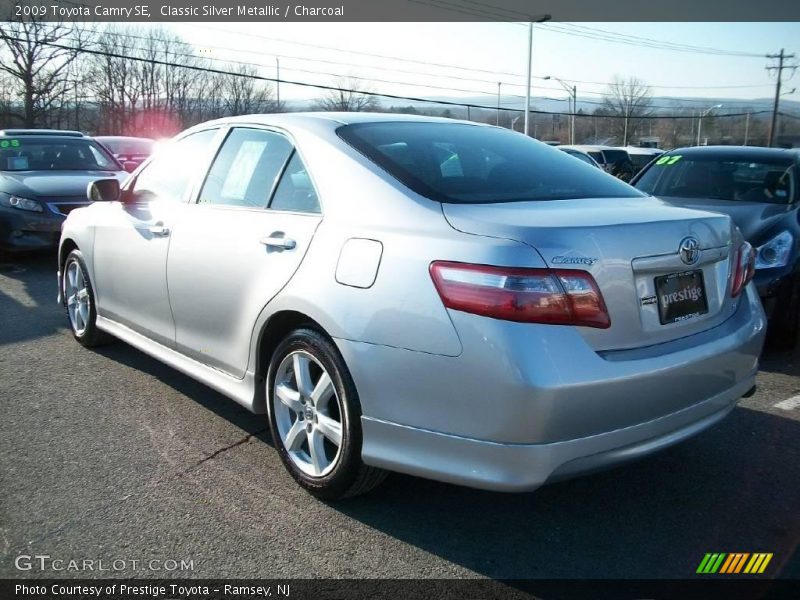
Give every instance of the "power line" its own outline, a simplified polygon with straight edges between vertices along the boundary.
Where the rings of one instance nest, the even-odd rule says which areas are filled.
[[[559,27],[587,32],[591,34],[615,39],[606,39],[614,42],[647,47],[660,48],[682,52],[687,52],[709,54],[737,57],[761,58],[765,55],[732,50],[721,49],[705,46],[698,46],[686,44],[682,44],[616,32],[570,23],[558,23]]]
[[[497,111],[497,106],[492,106],[457,102],[360,90],[335,86],[283,79],[252,74],[246,74],[195,65],[187,65],[151,58],[138,57],[117,53],[85,48],[79,48],[51,42],[40,42],[46,46],[101,56],[176,68],[236,77],[308,87],[325,90],[345,92],[392,99],[439,105],[481,109],[489,111]],[[538,114],[570,116],[571,115],[602,118],[625,118],[617,115],[584,115],[575,113],[546,111],[531,109],[530,113]],[[630,118],[643,119],[654,119],[663,118],[680,119],[695,118],[694,116],[678,115],[643,115]],[[744,116],[748,113],[738,113],[734,114],[718,115],[717,118]],[[526,112],[522,109],[500,107],[500,110],[512,112]],[[7,39],[19,42],[25,42],[21,39],[7,35]],[[751,116],[770,111],[750,112]]]
[[[623,44],[673,51],[709,54],[734,57],[763,58],[763,54],[759,54],[701,46],[695,46],[618,33],[574,24],[553,22],[536,26],[540,29],[559,32],[571,35]],[[469,6],[446,0],[408,0],[408,1],[466,15],[494,21],[530,21],[530,14],[498,7],[473,0],[461,0],[474,6]],[[513,22],[514,25],[528,26],[522,23]],[[505,13],[500,15],[499,10]]]
[[[436,89],[453,92],[461,92],[488,95],[487,91],[453,87],[393,80],[371,77],[365,77],[349,74],[340,74],[310,70],[301,68],[284,66],[284,70],[287,71],[342,78],[346,78],[368,82],[376,82],[430,89]],[[267,64],[203,56],[198,56],[193,53],[184,53],[173,50],[161,50],[166,54],[176,57],[183,57],[247,66],[271,69],[272,65]],[[106,35],[148,41],[152,41],[152,38],[129,33],[105,32]],[[583,99],[580,103],[601,106],[603,102]],[[674,106],[651,105],[651,108],[667,110],[676,108]],[[143,48],[129,45],[128,48],[141,51],[148,51],[152,48]],[[585,94],[604,96],[603,92],[584,91]],[[562,98],[539,97],[540,100],[560,101]],[[508,94],[504,96],[522,99],[525,97],[519,94]],[[686,102],[708,102],[704,99],[685,99]],[[214,46],[205,46],[212,49],[229,50],[225,47]],[[181,45],[190,46],[187,42],[175,42]],[[347,64],[331,61],[323,61],[340,65]],[[542,86],[531,86],[542,89],[553,90]],[[508,100],[503,103],[508,104]]]
[[[452,69],[472,73],[484,73],[495,77],[499,75],[518,78],[524,78],[523,74],[514,72],[489,70],[471,67],[465,67],[449,63],[442,63],[410,59],[391,55],[377,54],[340,48],[334,46],[302,42],[247,32],[193,24],[186,24],[186,26],[217,32],[269,41],[363,56],[410,63],[439,68]],[[648,84],[650,88],[677,89],[730,89],[767,87],[771,84],[752,84],[685,86],[680,85]],[[392,71],[436,77],[442,77],[452,79],[460,79],[496,85],[497,79],[488,80],[475,77],[464,77],[443,74],[393,68]],[[346,64],[339,61],[293,56],[281,53],[280,56],[297,60],[335,64]],[[216,48],[243,53],[258,54],[278,57],[277,53],[265,53],[256,51],[226,48],[217,46]],[[560,77],[569,82],[596,85],[608,85],[608,82],[592,81]],[[378,66],[360,64],[355,66],[372,69],[386,69],[384,65]],[[524,84],[502,81],[503,85],[524,88]],[[558,90],[558,88],[534,85],[533,88]],[[214,49],[216,46],[203,45]],[[131,35],[118,33],[115,35]],[[545,79],[540,76],[536,79]]]

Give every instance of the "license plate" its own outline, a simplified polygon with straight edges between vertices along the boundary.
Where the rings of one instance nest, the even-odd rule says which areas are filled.
[[[704,285],[703,274],[701,270],[684,271],[654,278],[659,310],[659,316],[661,324],[668,324],[693,318],[708,312],[708,308]]]

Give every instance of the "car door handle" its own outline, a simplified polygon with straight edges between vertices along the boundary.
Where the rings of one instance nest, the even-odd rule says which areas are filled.
[[[170,229],[162,223],[158,222],[148,227],[148,231],[155,236],[165,237],[170,234]]]
[[[268,247],[274,248],[278,248],[286,250],[293,250],[296,246],[296,241],[290,238],[288,238],[281,232],[275,232],[267,237],[261,239],[260,243]]]

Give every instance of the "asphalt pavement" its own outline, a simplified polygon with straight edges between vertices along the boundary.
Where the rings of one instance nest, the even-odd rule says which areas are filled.
[[[56,303],[55,259],[51,255],[1,260],[0,276],[0,577],[79,577],[108,575],[91,569],[53,571],[51,561],[98,561],[91,566],[111,568],[114,576],[158,577],[547,578],[690,578],[707,552],[773,552],[765,577],[800,577],[800,399],[800,353],[765,352],[756,395],[741,402],[728,418],[707,432],[655,456],[611,471],[547,486],[533,493],[511,495],[473,490],[395,474],[371,494],[340,503],[322,503],[303,492],[282,468],[262,416],[252,415],[217,393],[119,341],[96,350],[85,350],[71,338],[62,309]],[[51,559],[19,558],[44,554]]]

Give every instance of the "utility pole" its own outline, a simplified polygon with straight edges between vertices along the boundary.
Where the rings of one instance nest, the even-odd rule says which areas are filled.
[[[279,57],[276,57],[276,91],[277,107],[280,111],[280,70]]]
[[[799,65],[796,64],[786,65],[784,60],[794,58],[796,54],[785,54],[785,50],[782,48],[779,54],[766,55],[768,59],[778,59],[778,66],[770,66],[766,67],[767,71],[776,71],[776,88],[771,122],[767,146],[772,147],[777,136],[777,123],[782,76],[784,69],[791,69],[793,75]]]
[[[744,136],[744,141],[743,145],[746,146],[748,145],[749,132],[750,112],[747,112],[746,115],[745,129]]]
[[[626,100],[624,120],[624,133],[623,146],[627,146],[628,142],[627,143],[628,137],[628,112],[629,108]]]

